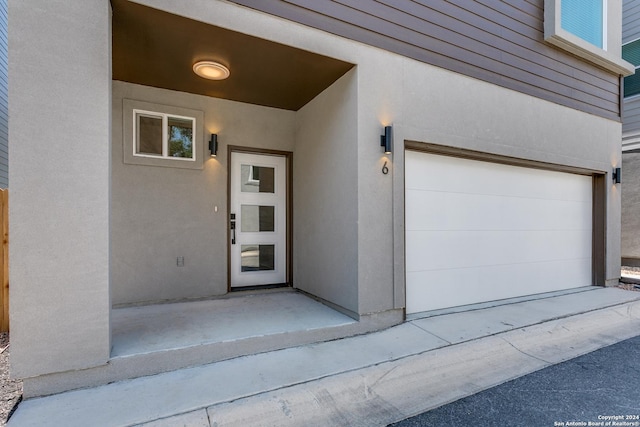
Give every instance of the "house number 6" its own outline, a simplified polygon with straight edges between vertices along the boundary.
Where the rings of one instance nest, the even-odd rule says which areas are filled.
[[[387,173],[388,175],[389,170],[387,166],[387,162],[386,160],[382,168],[382,173],[386,175]]]

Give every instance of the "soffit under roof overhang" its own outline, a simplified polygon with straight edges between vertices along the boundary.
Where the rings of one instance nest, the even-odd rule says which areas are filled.
[[[112,55],[113,79],[133,83],[289,110],[298,110],[352,68],[353,64],[175,15],[125,0],[111,0],[113,12],[112,31],[113,36]],[[192,65],[199,60],[214,60],[228,67],[232,73],[228,79],[221,81],[206,80],[193,74]]]

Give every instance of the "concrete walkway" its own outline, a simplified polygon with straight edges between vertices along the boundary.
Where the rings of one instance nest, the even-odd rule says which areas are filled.
[[[9,422],[9,426],[234,426],[269,425],[367,426],[386,425],[537,370],[640,334],[640,293],[616,289],[591,288],[581,292],[413,320],[383,331],[350,338],[242,357],[203,366],[24,401]]]
[[[638,367],[640,363],[640,335],[567,361],[540,370],[423,413],[391,425],[391,427],[462,426],[498,427],[513,426],[607,426],[619,425],[640,426],[640,389],[638,385]]]

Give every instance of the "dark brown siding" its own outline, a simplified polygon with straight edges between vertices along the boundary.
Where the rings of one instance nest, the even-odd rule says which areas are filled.
[[[559,104],[611,119],[619,120],[619,77],[543,42],[543,0],[447,0],[230,0],[236,3],[351,39],[391,51],[417,60],[489,82]]]

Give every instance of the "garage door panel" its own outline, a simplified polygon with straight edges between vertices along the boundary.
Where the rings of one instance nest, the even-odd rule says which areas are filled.
[[[405,182],[406,190],[429,190],[454,193],[469,193],[515,197],[523,196],[529,198],[560,200],[591,201],[591,188],[584,185],[585,180],[591,182],[591,177],[566,173],[513,166],[416,152],[407,151],[405,158],[405,169],[411,170],[411,176],[407,175]],[[438,162],[431,162],[425,167],[424,156],[437,157]]]
[[[405,158],[406,297],[408,313],[514,297],[590,285],[592,281],[591,271],[592,243],[592,177],[551,171],[534,169],[407,151]]]
[[[552,260],[560,260],[591,259],[591,242],[584,239],[586,234],[579,230],[559,231],[418,231],[408,234],[406,240],[406,271],[419,271],[436,269],[463,268],[520,263],[544,262]]]
[[[521,230],[591,230],[592,217],[591,212],[591,201],[565,201],[560,203],[556,200],[550,200],[471,194],[418,191],[407,191],[406,218],[411,230],[459,230],[463,229],[482,230],[498,230],[502,229]]]
[[[407,284],[407,313],[413,313],[516,297],[557,290],[556,283],[560,280],[570,288],[579,287],[590,282],[590,259],[567,261],[553,261],[527,264],[505,265],[449,270],[448,269],[417,272],[408,272],[406,276]]]

